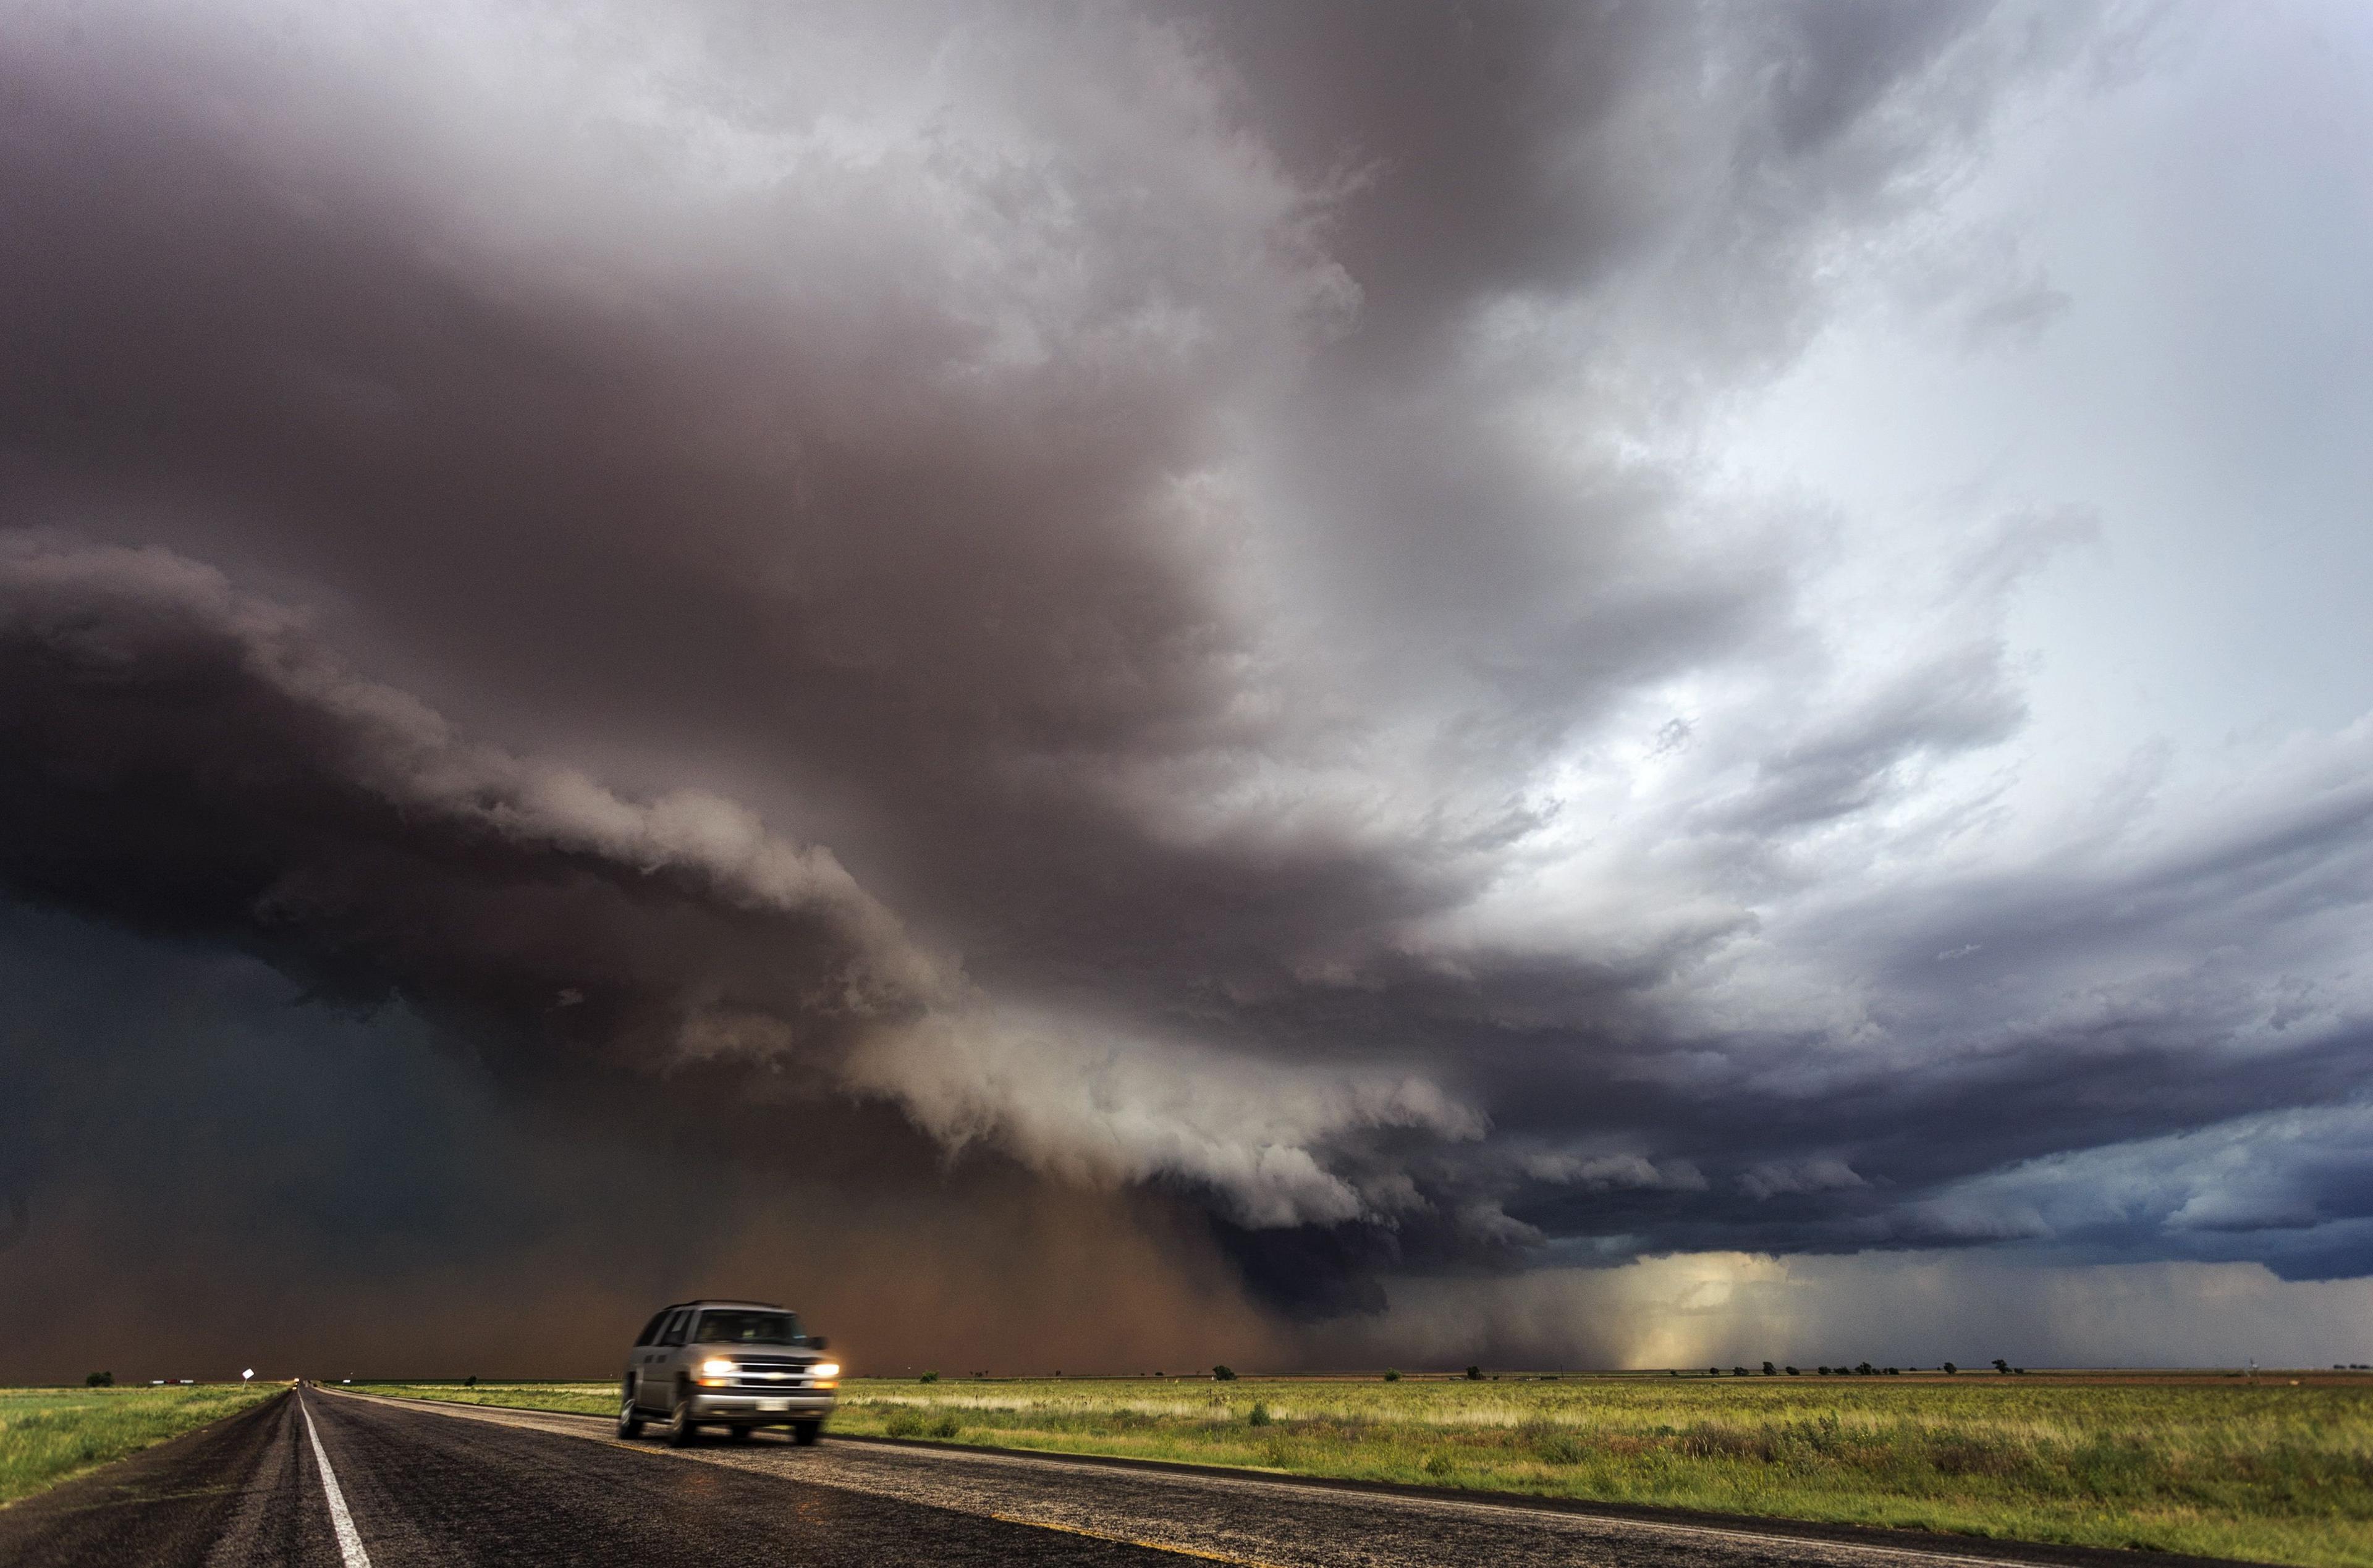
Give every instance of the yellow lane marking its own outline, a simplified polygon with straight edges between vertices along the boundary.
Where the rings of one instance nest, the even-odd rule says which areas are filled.
[[[1189,1558],[1236,1565],[1240,1568],[1276,1568],[1260,1560],[1176,1545],[1003,1513],[992,1513],[988,1516],[997,1521],[1013,1523],[1053,1531],[1076,1535]]]

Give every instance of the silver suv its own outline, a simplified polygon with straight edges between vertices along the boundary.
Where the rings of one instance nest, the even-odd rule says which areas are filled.
[[[647,1418],[663,1419],[671,1445],[688,1446],[701,1425],[723,1426],[734,1441],[744,1441],[756,1426],[787,1425],[799,1444],[814,1444],[835,1403],[841,1367],[824,1357],[825,1338],[805,1333],[795,1313],[777,1306],[740,1301],[697,1301],[663,1307],[645,1327],[630,1353],[622,1388],[616,1432],[623,1440],[639,1436]]]

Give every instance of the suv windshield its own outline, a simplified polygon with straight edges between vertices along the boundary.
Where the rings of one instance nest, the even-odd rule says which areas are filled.
[[[692,1340],[694,1343],[796,1344],[804,1342],[795,1313],[785,1311],[759,1310],[713,1310],[703,1313]]]

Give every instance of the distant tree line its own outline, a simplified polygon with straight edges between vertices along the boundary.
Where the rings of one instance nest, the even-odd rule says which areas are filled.
[[[1818,1365],[1813,1370],[1816,1376],[1900,1376],[1906,1372],[1918,1373],[1921,1367],[1877,1366],[1865,1360],[1855,1365]],[[1760,1364],[1760,1376],[1803,1376],[1802,1369],[1793,1365],[1782,1366],[1768,1360]],[[2027,1368],[2011,1366],[2005,1358],[1996,1358],[1992,1364],[1998,1373],[2008,1375],[2025,1375]],[[1726,1375],[1741,1377],[1758,1375],[1746,1365],[1733,1365]],[[1947,1375],[1957,1375],[1960,1369],[1955,1363],[1946,1361],[1935,1369]],[[1705,1376],[1718,1377],[1725,1375],[1724,1369],[1718,1366],[1708,1366]],[[1678,1369],[1672,1369],[1671,1376],[1680,1376]]]

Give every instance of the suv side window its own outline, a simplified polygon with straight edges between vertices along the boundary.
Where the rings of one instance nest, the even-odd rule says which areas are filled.
[[[663,1346],[681,1346],[684,1342],[684,1332],[691,1314],[687,1308],[671,1314],[656,1342]]]
[[[644,1327],[639,1335],[634,1342],[637,1347],[649,1346],[654,1342],[664,1321],[669,1315],[665,1309],[655,1315]]]

